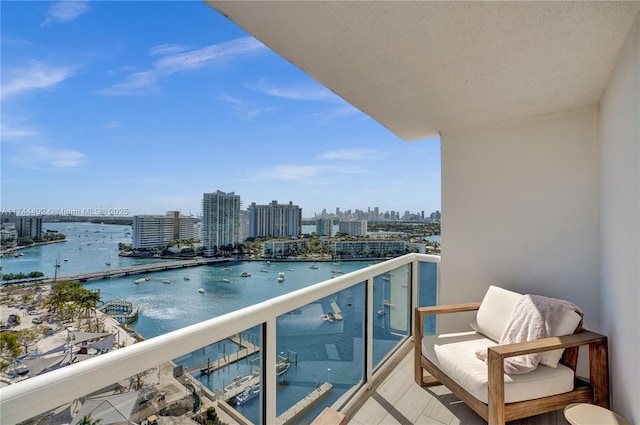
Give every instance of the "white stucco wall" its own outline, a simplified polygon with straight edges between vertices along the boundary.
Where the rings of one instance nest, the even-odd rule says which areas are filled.
[[[533,293],[570,300],[584,309],[586,322],[596,331],[599,320],[598,273],[599,244],[598,111],[595,107],[524,119],[473,129],[445,132],[441,136],[442,192],[442,250],[440,303],[453,303],[481,300],[489,284],[495,284],[523,293]],[[440,330],[448,330],[469,319],[463,318],[446,323]]]
[[[637,21],[622,51],[601,102],[600,140],[601,196],[601,284],[600,291],[602,332],[609,336],[610,366],[612,384],[612,408],[635,424],[640,423],[640,272],[640,90],[640,25]]]

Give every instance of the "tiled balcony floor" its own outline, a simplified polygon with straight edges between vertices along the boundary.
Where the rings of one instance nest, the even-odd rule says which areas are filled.
[[[389,425],[457,424],[482,425],[487,423],[457,398],[445,386],[438,386],[421,388],[414,382],[413,373],[413,351],[411,350],[401,359],[399,363],[383,381],[380,385],[370,391],[370,395],[352,416],[347,412],[349,425]],[[558,411],[511,422],[512,425],[568,425],[561,411]]]

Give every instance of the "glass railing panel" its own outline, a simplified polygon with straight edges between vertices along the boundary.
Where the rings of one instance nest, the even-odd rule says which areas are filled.
[[[374,308],[373,327],[373,364],[374,370],[381,362],[399,343],[405,337],[410,334],[410,300],[411,264],[396,268],[374,278],[373,304]]]
[[[235,423],[235,419],[242,415],[256,419],[260,410],[260,397],[251,397],[247,402],[238,402],[245,391],[260,385],[261,326],[257,326],[158,365],[149,364],[148,369],[123,379],[115,378],[113,382],[106,380],[103,388],[75,399],[50,411],[22,422],[24,424],[67,423],[152,423],[154,417],[219,417],[225,423]],[[91,362],[93,358],[102,357],[99,353],[112,350],[116,343],[114,334],[92,334],[85,332],[76,332],[57,350],[21,358],[16,367],[12,383],[50,373],[60,373],[66,371],[74,377],[74,368],[81,365],[75,363]],[[119,368],[116,362],[113,366],[114,372]],[[78,385],[70,381],[69,385]]]
[[[432,262],[419,262],[418,285],[418,306],[433,306],[437,304],[437,276],[440,264]],[[436,317],[432,315],[424,317],[424,333],[427,335],[435,335]]]
[[[363,381],[364,373],[364,333],[366,308],[365,299],[365,284],[361,283],[293,310],[277,318],[276,337],[276,351],[278,360],[276,390],[276,413],[279,421],[289,421],[289,423],[309,423],[324,407],[332,405],[338,398]]]
[[[182,367],[183,376],[187,376],[196,389],[204,395],[203,402],[205,411],[208,404],[223,400],[226,404],[218,407],[223,410],[220,415],[227,414],[233,417],[239,414],[258,424],[260,411],[260,386],[261,380],[260,371],[261,359],[260,354],[262,345],[260,325],[205,347],[174,360],[176,364]]]

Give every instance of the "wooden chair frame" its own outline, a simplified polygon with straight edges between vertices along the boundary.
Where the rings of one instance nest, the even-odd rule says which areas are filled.
[[[488,405],[476,398],[422,355],[423,322],[424,316],[474,311],[479,310],[480,302],[428,307],[420,307],[415,310],[414,333],[415,349],[415,381],[421,386],[426,386],[443,384],[473,410],[491,425],[503,424],[510,421],[561,409],[572,403],[591,403],[609,409],[608,337],[583,329],[581,322],[574,334],[560,337],[552,337],[525,342],[489,347],[487,360],[488,374]],[[579,346],[589,346],[589,382],[576,378],[573,391],[561,394],[530,400],[511,403],[504,403],[504,359],[508,357],[547,351],[562,348],[566,349],[560,362],[572,369],[575,377]],[[432,376],[424,376],[424,369]]]

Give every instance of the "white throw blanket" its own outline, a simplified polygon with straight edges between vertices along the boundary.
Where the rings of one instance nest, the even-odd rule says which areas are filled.
[[[555,335],[560,324],[566,316],[569,310],[580,311],[575,305],[564,300],[528,294],[522,296],[518,301],[504,330],[499,341],[499,345],[535,340]],[[536,353],[506,358],[504,362],[504,373],[509,374],[523,374],[535,370],[540,360],[540,354]],[[487,349],[476,351],[476,356],[486,362],[487,354]]]

